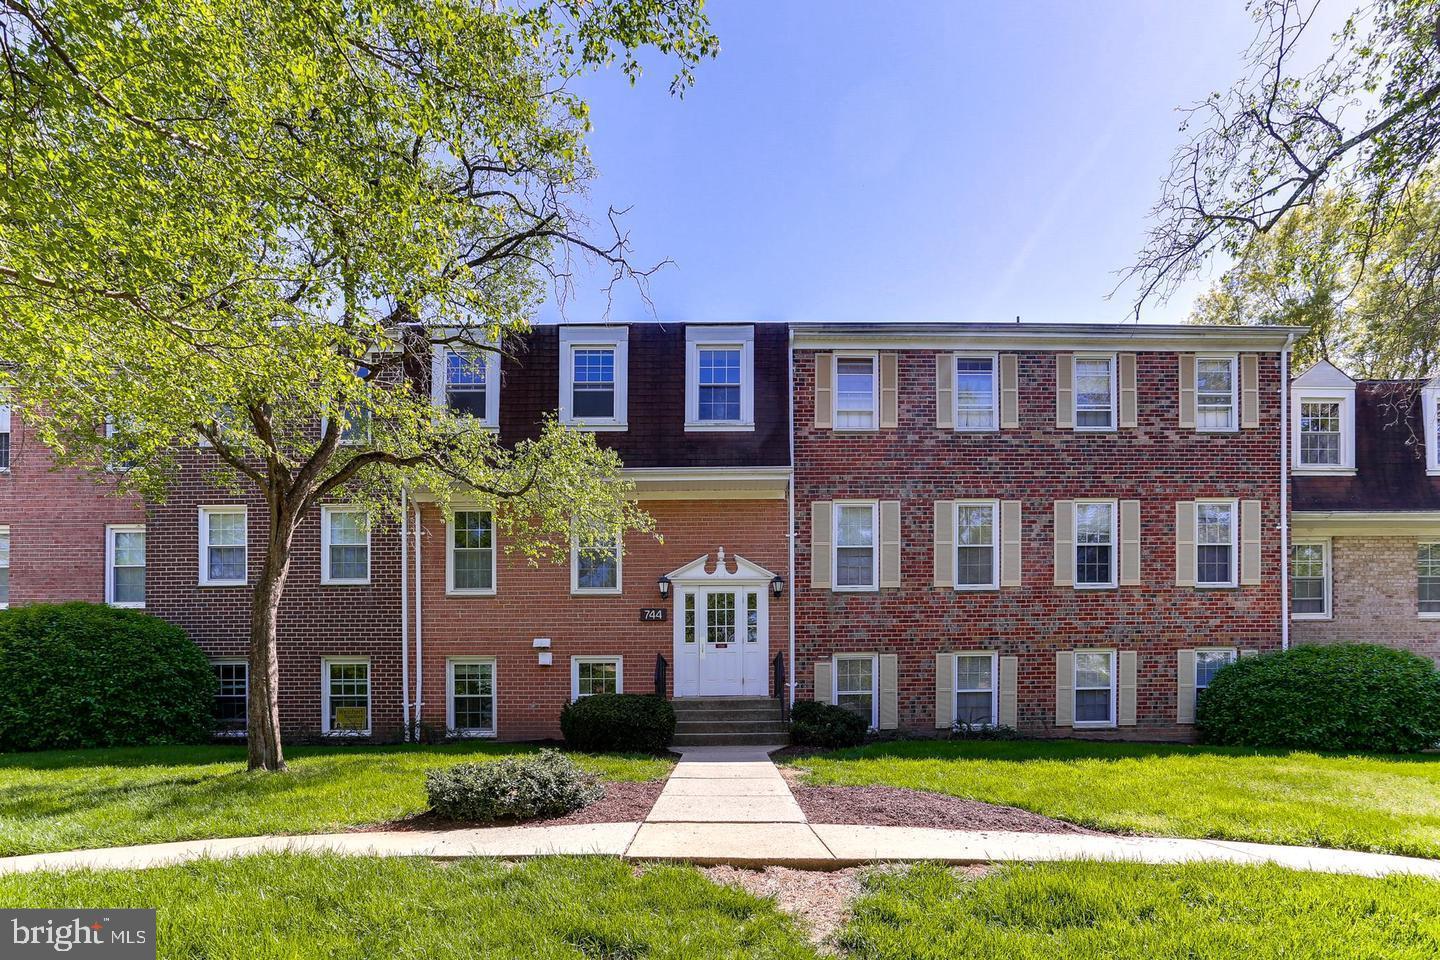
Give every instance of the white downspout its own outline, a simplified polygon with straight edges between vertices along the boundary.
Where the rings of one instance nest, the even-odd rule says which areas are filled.
[[[419,735],[423,703],[423,645],[421,531],[421,511],[417,502],[414,514],[415,525],[414,532],[415,618],[415,678],[414,717],[417,739]]]
[[[409,617],[408,582],[408,514],[407,491],[402,487],[401,496],[401,524],[400,533],[401,563],[400,590],[401,618],[400,630],[401,636],[401,648],[402,727],[411,727],[404,730],[403,734],[406,740],[413,740],[417,731],[410,724],[409,659],[409,634],[408,629]]]
[[[1281,435],[1280,466],[1280,525],[1281,583],[1282,651],[1290,648],[1289,571],[1289,494],[1288,481],[1289,459],[1289,412],[1291,403],[1290,372],[1291,346],[1295,335],[1289,334],[1282,352],[1280,431]]]
[[[795,548],[796,529],[795,518],[795,451],[793,326],[788,331],[787,392],[789,427],[789,461],[790,471],[787,487],[787,528],[788,568],[791,582],[788,597],[789,614],[788,619],[788,704],[793,708],[796,692],[796,611]]]

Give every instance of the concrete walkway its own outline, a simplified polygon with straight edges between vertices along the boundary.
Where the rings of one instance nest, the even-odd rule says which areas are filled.
[[[951,864],[1089,859],[1161,864],[1200,861],[1277,864],[1295,869],[1372,876],[1415,874],[1440,880],[1440,860],[1324,849],[1212,840],[968,831],[808,823],[765,748],[711,748],[686,749],[645,822],[421,831],[372,832],[205,840],[0,858],[0,874],[79,868],[132,869],[196,860],[278,852],[326,852],[346,855],[522,858],[551,855],[605,855],[637,859],[745,866],[776,865],[827,870],[884,861],[936,861]]]

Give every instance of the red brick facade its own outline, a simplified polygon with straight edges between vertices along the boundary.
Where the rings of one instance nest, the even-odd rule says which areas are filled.
[[[816,349],[797,349],[794,362],[799,698],[815,697],[813,664],[839,653],[897,654],[898,726],[933,731],[936,718],[936,653],[980,649],[1018,658],[1018,727],[1030,734],[1080,733],[1056,727],[1056,652],[1091,647],[1137,652],[1137,725],[1087,735],[1177,738],[1188,736],[1188,728],[1177,726],[1177,650],[1205,646],[1268,650],[1281,645],[1279,503],[1281,371],[1279,351],[1259,354],[1259,427],[1231,433],[1202,433],[1178,426],[1179,393],[1177,352],[1137,352],[1138,426],[1109,433],[1081,433],[1056,427],[1056,358],[1058,350],[1018,350],[1019,428],[968,434],[936,426],[936,349],[898,349],[898,427],[851,434],[814,426]],[[811,588],[812,502],[850,498],[901,502],[901,587],[858,594]],[[1022,585],[967,593],[934,586],[934,500],[974,498],[1022,501]],[[1084,498],[1138,499],[1141,513],[1141,585],[1104,590],[1054,586],[1054,501]],[[1228,589],[1200,589],[1176,586],[1176,501],[1209,497],[1262,501],[1262,584]]]

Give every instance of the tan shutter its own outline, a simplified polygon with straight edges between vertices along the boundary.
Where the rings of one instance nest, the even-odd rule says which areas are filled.
[[[896,729],[898,725],[898,656],[893,654],[882,654],[878,657],[879,663],[879,685],[878,728],[882,730]]]
[[[1178,355],[1179,369],[1179,427],[1184,428],[1194,428],[1196,420],[1196,370],[1195,355],[1183,353]]]
[[[1002,501],[1000,512],[1001,559],[1000,582],[1001,587],[1021,586],[1022,582],[1022,536],[1023,526],[1021,501]]]
[[[1180,724],[1190,724],[1194,722],[1196,695],[1196,658],[1194,649],[1179,649],[1177,653],[1177,712],[1176,721]]]
[[[1117,723],[1120,726],[1135,726],[1137,717],[1137,689],[1138,655],[1133,651],[1123,651],[1118,654],[1119,668]]]
[[[1257,585],[1261,583],[1261,502],[1257,500],[1245,500],[1240,503],[1240,531],[1241,535],[1240,580],[1241,585]]]
[[[937,653],[935,657],[936,669],[936,693],[935,728],[948,730],[953,727],[954,715],[954,655],[950,653]]]
[[[881,501],[879,505],[880,535],[880,588],[901,587],[901,518],[899,501]]]
[[[1056,353],[1056,426],[1060,429],[1072,429],[1074,424],[1073,357],[1070,353]]]
[[[1018,372],[1018,356],[1014,354],[1001,354],[999,358],[1000,392],[1000,428],[1005,429],[1015,429],[1019,427]]]
[[[832,519],[833,501],[816,501],[812,503],[811,576],[811,588],[827,588],[831,586],[832,573],[831,569],[832,555]]]
[[[814,699],[821,702],[828,703],[834,703],[833,667],[832,662],[828,659],[816,661],[814,665]]]
[[[892,429],[898,426],[898,355],[892,352],[884,352],[879,355],[880,396],[879,426],[883,429]]]
[[[1258,356],[1254,354],[1245,354],[1240,357],[1241,385],[1241,407],[1240,424],[1242,428],[1257,428],[1259,424],[1259,383]]]
[[[1138,405],[1136,367],[1136,356],[1132,353],[1122,353],[1118,355],[1119,378],[1119,427],[1136,427],[1138,422]]]
[[[834,361],[833,354],[826,352],[815,353],[814,427],[818,429],[831,429],[833,425],[833,395]]]
[[[999,656],[999,702],[997,722],[1001,725],[1012,728],[1018,728],[1018,657],[1014,656]]]
[[[1073,586],[1074,536],[1073,501],[1067,500],[1060,500],[1054,502],[1054,584],[1058,586]]]
[[[934,564],[933,585],[937,587],[953,588],[955,580],[954,573],[955,551],[954,535],[955,527],[955,510],[954,501],[940,500],[934,502]]]
[[[954,385],[955,363],[953,353],[938,353],[936,357],[936,426],[943,429],[954,429]]]
[[[1056,652],[1056,695],[1055,726],[1073,726],[1074,706],[1073,683],[1073,652]]]
[[[1176,585],[1184,587],[1193,587],[1195,583],[1195,505],[1193,501],[1181,501],[1176,503],[1176,530],[1175,541]]]
[[[1140,502],[1136,500],[1122,500],[1119,504],[1119,528],[1121,544],[1119,571],[1119,585],[1139,585],[1141,581],[1141,517]]]

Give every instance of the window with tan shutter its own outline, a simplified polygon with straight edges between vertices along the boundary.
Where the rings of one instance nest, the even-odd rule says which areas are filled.
[[[1201,587],[1230,587],[1236,585],[1237,521],[1235,501],[1197,501],[1195,505],[1196,524],[1195,539],[1196,558],[1195,565],[1195,584]]]
[[[956,655],[954,677],[956,703],[953,720],[957,726],[973,727],[992,726],[997,723],[997,685],[996,654],[987,652],[983,653],[962,653]]]
[[[1073,686],[1074,696],[1074,723],[1075,727],[1092,726],[1114,726],[1116,721],[1115,662],[1115,651],[1095,651],[1079,650],[1073,654],[1074,676]]]
[[[878,588],[877,525],[877,504],[873,502],[850,502],[836,501],[834,507],[834,589],[838,591],[853,591],[874,590]]]
[[[999,571],[997,525],[998,513],[996,501],[957,501],[954,506],[956,521],[956,537],[955,586],[959,589],[994,589],[998,587],[997,575]]]
[[[835,408],[833,420],[834,430],[874,430],[878,424],[879,382],[876,356],[836,354],[835,358],[834,399]]]
[[[997,362],[994,355],[972,355],[960,354],[955,357],[955,429],[962,431],[989,431],[997,428],[998,417]]]

